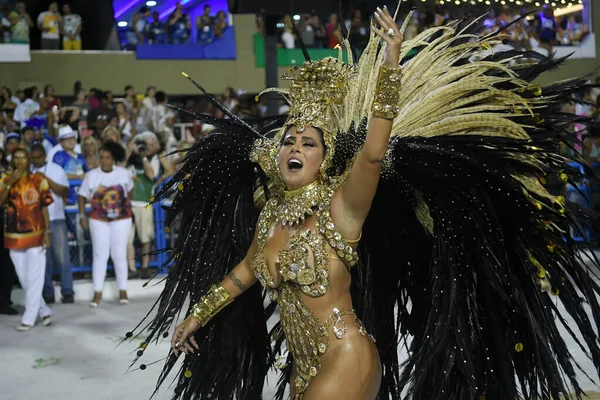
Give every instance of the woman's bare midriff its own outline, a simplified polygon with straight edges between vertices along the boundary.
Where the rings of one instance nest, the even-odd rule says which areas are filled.
[[[342,317],[348,329],[342,339],[337,339],[330,328],[328,349],[321,357],[321,368],[318,374],[309,384],[304,393],[303,400],[326,399],[372,400],[376,398],[381,379],[381,368],[377,348],[369,336],[361,334],[352,315],[346,315]],[[335,308],[341,311],[352,309],[352,301],[350,292],[351,276],[344,263],[335,257],[334,250],[327,246],[332,257],[329,261],[329,271],[330,285],[325,295],[318,297],[311,297],[301,294],[304,303],[322,324],[332,316]],[[263,252],[271,275],[276,285],[281,284],[282,280],[277,261],[279,252],[285,248],[294,230],[282,227],[274,227],[264,247]],[[304,222],[302,229],[315,229],[315,218],[311,217]],[[294,385],[290,384],[292,399],[294,394]],[[296,373],[294,368],[291,380],[293,384]]]

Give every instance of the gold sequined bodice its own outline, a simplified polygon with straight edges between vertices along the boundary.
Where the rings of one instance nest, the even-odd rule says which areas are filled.
[[[303,230],[301,226],[304,219],[295,216],[295,220],[300,227],[292,235],[285,249],[279,253],[279,262],[280,272],[284,281],[297,286],[305,294],[312,297],[319,297],[325,294],[329,285],[328,257],[327,244],[333,249],[341,261],[350,269],[358,262],[358,256],[356,252],[337,230],[331,218],[330,209],[331,200],[333,196],[333,189],[323,185],[312,186],[307,189],[310,191],[312,208],[300,207],[303,211],[303,215],[316,212],[316,226],[314,232],[310,230]],[[266,288],[273,289],[278,288],[264,258],[263,250],[272,228],[278,222],[284,225],[289,224],[290,218],[288,212],[291,202],[284,199],[274,197],[268,201],[261,213],[258,222],[258,250],[252,262],[252,267],[258,279]]]
[[[294,383],[296,391],[296,399],[301,399],[305,389],[321,368],[320,356],[328,349],[330,330],[339,340],[345,335],[346,324],[342,317],[346,315],[354,315],[356,325],[362,334],[366,336],[366,331],[352,310],[341,310],[334,308],[330,317],[321,323],[302,299],[302,294],[314,298],[321,297],[326,294],[330,284],[329,264],[331,258],[339,258],[349,269],[357,263],[358,259],[357,253],[335,228],[330,213],[330,205],[334,189],[321,185],[308,188],[312,207],[309,211],[304,204],[305,214],[316,214],[314,230],[302,229],[303,218],[294,217],[299,227],[291,236],[286,247],[278,253],[278,265],[282,280],[274,279],[270,271],[264,253],[265,245],[273,227],[277,223],[285,226],[292,218],[286,213],[290,208],[290,202],[283,198],[273,198],[268,201],[259,218],[258,227],[258,249],[252,261],[253,271],[263,286],[268,289],[271,300],[275,301],[279,304],[281,321],[286,339],[286,347],[292,355],[298,375]],[[328,246],[335,250],[337,257],[333,255]],[[284,363],[280,363],[279,367],[285,367]]]

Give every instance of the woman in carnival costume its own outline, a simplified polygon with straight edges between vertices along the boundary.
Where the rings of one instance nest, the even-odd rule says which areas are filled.
[[[549,193],[543,185],[554,176],[563,182],[578,178],[558,150],[564,128],[578,117],[558,111],[584,83],[578,78],[541,87],[532,83],[538,75],[564,61],[516,51],[489,52],[502,38],[501,32],[479,37],[480,24],[476,19],[430,29],[403,44],[402,33],[385,7],[375,14],[378,23],[359,61],[328,58],[293,68],[283,77],[292,81],[290,89],[278,89],[292,107],[285,123],[258,132],[220,106],[231,118],[223,120],[200,117],[217,128],[191,148],[181,169],[157,196],[158,200],[176,194],[168,215],[167,228],[175,218],[179,219],[177,244],[169,252],[170,271],[137,357],[142,356],[149,341],[164,337],[182,310],[188,317],[176,327],[170,352],[156,389],[163,383],[182,351],[185,355],[175,387],[175,399],[261,399],[266,374],[272,366],[283,370],[277,397],[282,400],[288,382],[292,399],[545,399],[583,395],[576,378],[576,364],[557,326],[561,323],[598,369],[600,354],[596,332],[600,318],[599,289],[587,265],[598,262],[583,259],[567,232],[582,229],[578,221],[585,211]],[[278,305],[280,321],[269,331],[266,324]],[[403,339],[409,351],[401,365],[397,348]],[[272,302],[264,306],[263,287]],[[526,56],[528,63],[511,62]]]

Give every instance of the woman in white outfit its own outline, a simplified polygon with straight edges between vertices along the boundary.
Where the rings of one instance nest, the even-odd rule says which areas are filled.
[[[13,172],[1,180],[0,204],[6,203],[6,211],[4,241],[4,246],[10,250],[10,256],[22,287],[25,293],[25,311],[21,320],[21,324],[17,329],[21,331],[28,331],[34,326],[38,315],[42,320],[42,324],[48,326],[51,322],[51,311],[47,306],[42,296],[45,275],[46,261],[46,248],[50,246],[50,224],[47,206],[54,201],[47,181],[43,175],[30,173],[30,160],[29,153],[23,149],[17,149],[13,154],[11,162]]]
[[[121,145],[114,142],[108,141],[101,147],[99,160],[100,168],[93,169],[87,173],[80,188],[78,200],[80,222],[83,229],[90,231],[93,250],[93,283],[95,295],[89,306],[97,307],[101,302],[109,255],[113,262],[119,290],[121,304],[128,304],[127,288],[128,268],[126,255],[127,251],[127,244],[132,222],[131,198],[134,185],[129,172],[124,168],[117,166],[115,162],[125,157],[125,151]],[[90,211],[89,220],[85,210],[86,202],[90,202]]]

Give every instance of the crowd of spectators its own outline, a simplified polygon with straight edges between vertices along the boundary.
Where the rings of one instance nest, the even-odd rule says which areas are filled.
[[[545,7],[540,12],[530,15],[507,29],[512,46],[529,50],[533,47],[544,48],[551,52],[554,46],[569,45],[578,45],[590,32],[589,27],[583,23],[582,12],[577,12],[555,18],[553,7]],[[335,48],[344,38],[337,13],[330,14],[326,20],[314,13],[295,16],[297,33],[294,29],[294,23],[289,15],[284,17],[277,25],[279,29],[279,46],[285,48],[299,47],[299,38],[307,48]],[[405,32],[405,39],[410,40],[426,29],[444,25],[459,18],[465,10],[444,7],[439,5],[434,8],[427,7],[415,10]],[[348,33],[348,39],[355,48],[361,48],[368,40],[370,17],[363,9],[351,9],[342,22]],[[494,31],[508,25],[523,15],[526,11],[506,7],[500,13],[490,12],[484,22],[487,31]],[[263,32],[263,21],[260,15],[257,19],[258,31]],[[400,15],[397,21],[402,22],[405,16]]]
[[[41,31],[41,49],[47,50],[82,50],[82,44],[81,40],[82,20],[80,16],[72,12],[70,4],[66,3],[62,7],[62,15],[59,11],[58,1],[52,1],[49,6],[47,11],[40,13],[35,20],[30,15],[27,11],[25,2],[18,2],[13,10],[5,6],[0,9],[0,43],[26,44],[30,44],[30,30],[35,26]]]
[[[42,325],[51,324],[51,309],[46,305],[55,303],[56,286],[60,285],[60,302],[74,303],[73,267],[81,251],[88,251],[94,295],[89,304],[92,308],[101,306],[104,282],[110,256],[116,277],[120,304],[128,304],[127,279],[150,277],[151,252],[156,249],[154,208],[147,206],[156,189],[178,169],[187,149],[198,139],[215,127],[196,120],[191,114],[206,114],[216,118],[228,117],[205,96],[170,100],[189,112],[175,113],[167,106],[169,99],[166,92],[149,85],[142,94],[129,84],[118,94],[97,88],[85,89],[81,82],[76,82],[72,96],[56,96],[53,85],[47,85],[40,91],[36,86],[14,91],[7,87],[0,88],[0,224],[6,213],[9,228],[15,216],[20,220],[33,221],[29,208],[22,206],[23,185],[32,186],[25,194],[45,200],[35,206],[35,223],[15,226],[15,232],[6,229],[2,231],[10,240],[0,240],[0,314],[16,314],[10,299],[11,286],[18,281],[25,290],[26,310],[17,329],[24,332],[34,327],[38,316]],[[253,95],[227,87],[216,99],[257,128],[263,124],[267,108],[264,97],[257,102]],[[27,247],[14,248],[12,239],[20,235],[25,238]],[[282,100],[278,113],[287,112],[287,106]],[[32,231],[39,240],[31,244]],[[178,234],[171,231],[170,240]]]
[[[153,86],[146,88],[145,94],[137,93],[131,85],[125,87],[122,96],[115,97],[113,93],[95,88],[88,91],[77,81],[72,101],[56,96],[52,85],[47,85],[41,93],[35,86],[13,92],[7,86],[0,90],[0,182],[13,182],[23,178],[13,178],[17,172],[14,155],[17,151],[27,165],[27,171],[42,180],[52,195],[53,201],[48,201],[49,222],[46,228],[51,234],[51,243],[45,249],[46,276],[41,278],[43,284],[35,283],[42,300],[36,297],[32,300],[47,318],[45,305],[55,303],[53,272],[60,272],[62,303],[71,303],[74,299],[71,261],[74,255],[68,253],[69,243],[79,239],[71,227],[67,229],[65,210],[72,207],[84,233],[83,237],[90,242],[93,255],[92,277],[96,294],[90,305],[96,307],[100,304],[103,284],[109,256],[112,258],[119,287],[121,304],[128,304],[126,285],[128,277],[149,278],[149,254],[155,239],[153,207],[146,207],[156,188],[172,175],[182,157],[180,153],[169,155],[167,153],[190,145],[194,138],[192,134],[175,137],[173,128],[178,116],[166,107],[168,99],[166,93]],[[0,262],[0,280],[12,280],[6,266],[14,257],[3,249]],[[0,294],[0,313],[14,313],[4,285]],[[19,329],[27,330],[35,320],[30,311]],[[24,287],[30,283],[21,279],[23,266],[19,265],[19,280]],[[36,266],[35,276],[41,276]],[[140,268],[135,268],[138,260]]]
[[[192,37],[192,22],[190,16],[186,14],[183,5],[178,2],[173,12],[163,23],[158,12],[152,12],[149,7],[144,6],[134,14],[131,21],[128,25],[126,34],[127,48],[134,49],[136,45],[144,43],[153,44],[188,44]],[[213,16],[210,5],[204,5],[203,14],[196,18],[195,25],[197,33],[196,40],[198,44],[205,45],[211,43],[223,35],[228,26],[227,13],[221,10]]]

